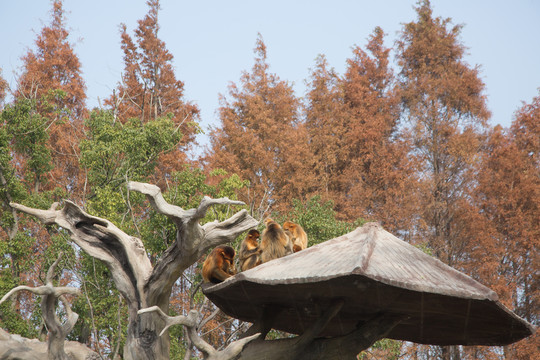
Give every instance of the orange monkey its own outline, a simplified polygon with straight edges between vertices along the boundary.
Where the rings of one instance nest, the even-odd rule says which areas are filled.
[[[261,252],[258,241],[257,241],[260,236],[259,230],[253,229],[248,232],[246,237],[242,243],[239,252],[239,265],[241,272],[252,268],[260,264],[261,264]]]
[[[260,246],[261,252],[261,259],[262,263],[285,256],[293,252],[291,241],[279,224],[269,218],[265,222],[266,227],[262,234],[262,238]]]
[[[290,238],[293,245],[293,251],[296,252],[307,248],[308,240],[306,233],[300,225],[289,221],[287,221],[283,224],[283,228],[287,234]]]
[[[220,245],[213,249],[211,253],[207,257],[204,262],[202,270],[203,278],[205,282],[219,283],[232,276],[236,273],[233,263],[235,252],[232,247],[225,245]]]

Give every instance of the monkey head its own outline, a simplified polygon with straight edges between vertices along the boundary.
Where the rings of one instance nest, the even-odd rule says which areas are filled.
[[[253,229],[248,232],[246,239],[249,239],[250,242],[255,242],[259,239],[260,235],[260,233],[258,230],[254,229]]]
[[[225,245],[221,245],[216,248],[218,252],[223,258],[225,260],[232,263],[233,260],[235,255],[235,250],[230,246]]]
[[[285,221],[283,224],[283,228],[284,230],[288,230],[289,232],[294,233],[294,229],[296,228],[296,224],[289,221]]]
[[[224,262],[228,263],[227,264],[226,268],[223,269],[232,275],[236,274],[236,270],[234,265],[234,261],[235,251],[232,247],[225,245],[217,246],[218,252],[223,258]]]

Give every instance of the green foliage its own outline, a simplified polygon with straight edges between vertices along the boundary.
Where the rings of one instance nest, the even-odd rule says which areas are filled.
[[[39,114],[36,110],[36,101],[25,99],[21,99],[13,104],[8,104],[4,109],[1,116],[5,129],[12,137],[13,150],[28,157],[26,165],[29,171],[26,172],[27,179],[30,179],[29,174],[33,175],[35,181],[39,180],[43,174],[52,169],[50,150],[46,146],[49,136],[47,132],[47,126],[48,120]]]
[[[173,326],[169,328],[170,344],[170,359],[184,359],[186,351],[184,328],[183,326]],[[176,316],[181,315],[170,310],[169,316]]]
[[[399,341],[385,338],[376,342],[374,345],[367,350],[360,353],[357,358],[361,360],[377,358],[381,358],[378,356],[384,356],[384,359],[389,360],[396,360],[400,358],[402,341]],[[372,352],[377,350],[377,357],[367,355]]]
[[[0,134],[0,142],[2,146],[0,163],[2,167],[6,166],[8,159],[7,146],[10,142],[12,146],[11,150],[23,155],[27,158],[26,165],[27,170],[25,173],[27,181],[38,182],[43,174],[52,169],[51,156],[50,151],[46,146],[49,137],[47,131],[48,120],[39,114],[36,110],[36,101],[25,99],[21,99],[13,104],[8,104],[1,114],[1,121],[4,126],[3,130],[5,134]]]
[[[320,243],[325,241],[345,234],[353,230],[357,227],[366,222],[360,218],[353,223],[344,222],[336,219],[336,214],[333,209],[333,201],[322,201],[320,196],[314,196],[304,204],[294,198],[293,203],[293,210],[288,214],[290,220],[301,225],[307,233],[309,241],[309,246]]]
[[[431,256],[435,256],[433,255],[433,251],[432,249],[427,242],[425,242],[423,243],[415,244],[414,246],[419,249],[426,254]]]
[[[83,295],[74,299],[73,310],[81,315],[84,314],[76,324],[72,332],[69,334],[68,339],[84,342],[88,342],[94,331],[99,340],[108,342],[112,350],[120,340],[120,349],[122,349],[125,341],[125,330],[127,326],[127,307],[123,301],[122,297],[115,286],[110,273],[106,266],[102,262],[98,261],[82,252],[78,260],[77,269],[79,281]]]
[[[87,202],[87,210],[91,213],[106,219],[118,225],[123,223],[124,214],[127,212],[127,208],[125,198],[122,193],[122,189],[113,189],[115,188],[104,186],[106,187],[97,187],[94,191],[94,195]]]
[[[152,174],[157,164],[158,156],[173,149],[179,144],[182,136],[175,128],[174,123],[168,118],[160,118],[144,124],[137,119],[132,119],[123,124],[115,119],[111,111],[94,110],[86,123],[89,129],[89,136],[87,140],[81,141],[80,147],[81,151],[81,164],[88,169],[89,182],[95,187],[102,187],[108,185],[117,186],[123,183],[127,178],[140,181]]]
[[[33,321],[29,321],[23,318],[20,310],[16,308],[15,303],[13,300],[9,300],[0,305],[0,327],[12,334],[18,334],[24,337],[31,338],[36,338],[38,334],[37,327],[38,322]],[[18,280],[7,275],[6,272],[0,272],[0,291],[2,296],[12,289],[19,285]],[[32,314],[36,313],[40,314],[39,299],[37,298],[33,301],[32,310]],[[33,315],[33,320],[36,318]]]
[[[65,195],[59,188],[45,192],[31,191],[38,189],[37,185],[43,182],[45,173],[52,169],[51,155],[47,145],[49,138],[47,131],[49,121],[36,111],[36,100],[20,99],[6,106],[0,115],[0,171],[2,183],[0,187],[0,227],[10,236],[0,243],[0,290],[2,295],[20,284],[21,279],[29,274],[34,276],[33,280],[39,283],[38,274],[43,275],[56,258],[59,250],[58,246],[63,246],[63,251],[71,251],[65,240],[48,242],[42,238],[37,243],[36,236],[39,229],[34,226],[34,220],[24,216],[18,216],[18,228],[13,228],[16,222],[8,202],[13,201],[37,208],[49,208],[52,202],[56,201]],[[0,324],[7,331],[29,337],[35,337],[41,322],[39,306],[40,298],[35,296],[17,295],[14,299],[2,305],[0,310]],[[25,165],[16,170],[14,158],[17,164]],[[39,249],[46,249],[44,254]]]

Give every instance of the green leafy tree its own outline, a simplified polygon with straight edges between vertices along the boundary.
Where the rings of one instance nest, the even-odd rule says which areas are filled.
[[[112,111],[94,110],[86,123],[89,130],[87,138],[81,144],[81,165],[88,170],[88,182],[94,191],[107,187],[118,188],[119,184],[124,184],[127,179],[138,181],[150,177],[159,165],[159,155],[172,151],[181,140],[182,136],[170,118],[164,117],[148,123],[142,123],[135,118],[124,123],[116,122]]]
[[[314,196],[304,203],[296,199],[292,200],[292,210],[287,214],[286,218],[301,225],[308,235],[308,246],[318,244],[330,239],[343,235],[351,231],[365,223],[364,219],[358,219],[352,223],[342,221],[337,219],[337,214],[334,210],[334,204],[331,200],[323,201],[320,196]]]
[[[39,188],[38,184],[46,182],[45,175],[52,168],[51,155],[47,143],[49,136],[45,128],[48,120],[36,111],[36,100],[22,99],[5,106],[0,114],[0,252],[2,260],[0,271],[0,286],[5,293],[22,282],[31,284],[39,281],[36,271],[46,265],[46,250],[52,243],[49,233],[41,229],[31,220],[17,214],[10,206],[9,202],[18,202],[43,206],[43,203],[50,203],[60,196],[60,192],[56,191],[38,192]],[[26,294],[20,294],[11,308],[4,304],[0,320],[4,328],[22,334],[35,335],[41,318],[28,316],[36,307],[36,302]]]

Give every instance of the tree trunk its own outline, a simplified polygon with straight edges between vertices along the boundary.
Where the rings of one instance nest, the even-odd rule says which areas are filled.
[[[443,360],[461,360],[461,355],[460,350],[458,345],[453,345],[451,346],[443,346],[441,347],[442,357]]]
[[[357,355],[362,351],[368,348],[378,340],[383,338],[398,324],[405,319],[402,317],[380,316],[360,326],[356,331],[344,336],[333,338],[316,338],[317,331],[306,336],[310,332],[307,330],[305,334],[295,338],[291,338],[268,341],[259,340],[250,342],[240,354],[239,360],[255,360],[259,359],[272,360],[332,360],[357,359]]]
[[[169,217],[175,224],[177,228],[176,240],[160,257],[157,263],[152,267],[142,241],[123,232],[108,220],[88,215],[80,207],[67,200],[63,209],[56,210],[58,203],[54,203],[49,210],[32,209],[20,204],[10,203],[13,208],[36,217],[47,225],[56,224],[70,232],[71,240],[89,255],[104,262],[110,271],[115,285],[126,301],[128,308],[128,330],[124,354],[126,360],[160,360],[169,358],[169,339],[167,334],[159,335],[164,327],[163,319],[154,314],[138,314],[138,310],[154,306],[158,306],[164,313],[168,313],[169,299],[173,285],[186,269],[192,265],[211,248],[232,241],[243,232],[256,226],[258,222],[242,210],[223,222],[214,221],[203,225],[199,224],[211,206],[218,204],[225,205],[245,205],[240,201],[232,201],[227,198],[213,199],[205,196],[197,209],[186,210],[166,202],[157,186],[143,183],[130,182],[127,189],[144,194],[156,211]]]

